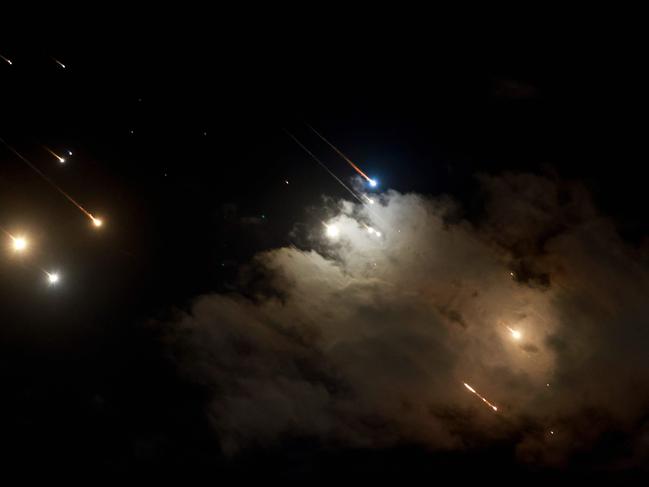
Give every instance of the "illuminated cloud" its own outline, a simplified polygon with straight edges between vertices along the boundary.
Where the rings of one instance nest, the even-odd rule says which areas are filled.
[[[267,280],[263,290],[250,291],[243,283],[241,293],[207,295],[197,298],[190,310],[166,325],[166,338],[184,373],[213,392],[209,406],[211,419],[224,451],[235,452],[249,445],[269,444],[291,436],[375,447],[417,441],[434,448],[461,449],[472,443],[510,440],[523,461],[560,463],[580,448],[588,448],[609,425],[632,432],[642,422],[644,405],[649,401],[648,328],[643,325],[649,312],[649,271],[638,263],[636,250],[621,241],[610,223],[598,215],[582,189],[535,176],[507,175],[481,178],[487,197],[485,218],[476,223],[456,219],[456,204],[415,194],[384,193],[379,204],[368,207],[344,202],[326,224],[339,230],[335,242],[314,226],[313,249],[279,248],[258,254],[251,266],[262,270]],[[499,407],[492,411],[467,390],[466,382]]]

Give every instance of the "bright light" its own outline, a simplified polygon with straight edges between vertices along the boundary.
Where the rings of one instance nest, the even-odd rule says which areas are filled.
[[[513,329],[509,327],[507,327],[513,339],[518,341],[519,340],[522,338],[522,333],[518,330]]]
[[[72,151],[70,150],[68,150],[68,153],[71,157],[72,155]]]
[[[377,181],[373,179],[371,179],[368,181],[371,187],[376,187],[377,185]]]
[[[58,273],[54,272],[55,273],[47,273],[48,281],[51,284],[56,284],[59,280],[60,278]]]
[[[60,157],[58,158],[60,163],[65,163],[65,158]]]
[[[328,238],[334,239],[338,237],[340,232],[339,231],[338,227],[334,225],[326,225],[326,234]]]
[[[375,235],[378,237],[381,237],[381,232],[369,226],[366,226],[367,230],[370,235],[374,234]]]
[[[13,239],[13,247],[15,251],[20,252],[26,249],[27,245],[27,240],[23,237],[12,237]]]
[[[92,222],[95,227],[100,227],[103,225],[103,221],[101,219],[92,217]]]

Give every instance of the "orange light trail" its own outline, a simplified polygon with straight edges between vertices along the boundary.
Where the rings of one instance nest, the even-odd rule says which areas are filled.
[[[329,167],[325,164],[318,158],[305,146],[292,134],[285,129],[283,129],[286,134],[313,159],[324,169],[343,187],[357,200],[362,204],[364,204],[360,197],[329,169]]]
[[[65,158],[62,157],[57,154],[46,146],[43,146],[45,149],[46,150],[56,158],[60,161],[59,162],[63,163],[65,162]]]
[[[7,143],[4,139],[0,138],[0,140],[5,146],[25,163],[43,179],[85,214],[91,220],[95,226],[100,226],[102,221],[97,219],[57,185],[47,176],[15,149]],[[99,225],[97,225],[96,221],[100,221]]]
[[[312,131],[328,145],[337,153],[347,162],[348,162],[355,171],[363,177],[369,182],[371,183],[373,180],[370,178],[355,164],[341,151],[328,140],[314,128],[310,125],[306,124]]]
[[[463,383],[466,388],[472,393],[478,397],[486,404],[495,411],[497,412],[498,408],[487,400],[487,399],[482,396],[474,389],[468,384],[467,383]]]

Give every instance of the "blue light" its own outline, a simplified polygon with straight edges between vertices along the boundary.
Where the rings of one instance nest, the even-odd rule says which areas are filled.
[[[378,183],[377,182],[375,179],[371,179],[370,178],[369,183],[371,187],[376,187]]]

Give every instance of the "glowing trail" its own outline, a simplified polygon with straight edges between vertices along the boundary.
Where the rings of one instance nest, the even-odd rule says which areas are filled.
[[[381,222],[381,224],[385,225],[383,218],[373,212],[361,198],[358,194],[351,189],[329,169],[329,167],[318,158],[292,134],[285,129],[282,130],[313,159],[324,169],[359,202],[363,205],[372,216],[372,217]],[[366,199],[369,204],[374,204],[375,201],[363,194],[362,196]]]
[[[498,408],[494,405],[490,403],[487,399],[482,396],[474,389],[469,385],[467,383],[463,383],[466,388],[475,395],[481,399],[481,400],[495,411],[497,412]]]
[[[48,152],[58,159],[60,163],[65,163],[65,158],[62,157],[57,154],[46,146],[43,146]]]
[[[10,65],[12,65],[13,64],[11,60],[1,55],[0,54],[0,58],[6,62]]]
[[[364,204],[361,198],[352,190],[341,180],[319,159],[307,148],[291,133],[284,129],[284,132],[290,137],[309,155],[322,167],[339,183],[357,200],[362,204]]]
[[[12,152],[24,162],[43,179],[60,193],[86,215],[93,223],[97,227],[101,226],[103,222],[99,219],[95,217],[78,203],[57,185],[47,176],[5,141],[4,139],[0,138],[0,141]]]
[[[51,58],[60,66],[64,69],[67,67],[61,62],[57,59],[53,57]]]
[[[377,182],[370,178],[355,164],[341,151],[310,125],[306,124],[312,131],[328,145],[337,153],[359,174],[369,182],[372,187],[376,187]]]

